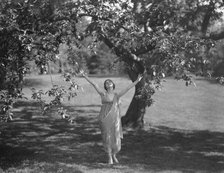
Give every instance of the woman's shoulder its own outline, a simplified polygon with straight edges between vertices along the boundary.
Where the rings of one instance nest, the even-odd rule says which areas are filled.
[[[107,93],[103,92],[101,94],[100,92],[100,97],[103,98],[107,95],[105,94]]]

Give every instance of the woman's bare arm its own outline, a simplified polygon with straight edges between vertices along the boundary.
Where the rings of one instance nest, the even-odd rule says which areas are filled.
[[[118,93],[118,97],[120,97],[127,93],[130,89],[134,87],[142,78],[144,76],[140,75],[139,75],[137,79],[137,80],[132,83],[126,88],[122,90],[122,91]]]
[[[86,75],[85,74],[83,70],[80,70],[80,74],[94,87],[98,94],[102,95],[103,93],[103,91],[99,88],[97,84],[96,84]]]

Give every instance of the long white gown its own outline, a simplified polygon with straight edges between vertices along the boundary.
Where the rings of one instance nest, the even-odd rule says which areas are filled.
[[[99,120],[101,131],[103,141],[103,145],[106,152],[115,154],[120,151],[121,147],[121,138],[123,138],[122,128],[121,124],[120,105],[119,98],[118,100],[117,94],[115,94],[113,100],[109,100],[105,93],[104,95],[101,95],[102,104],[101,109],[99,115]]]

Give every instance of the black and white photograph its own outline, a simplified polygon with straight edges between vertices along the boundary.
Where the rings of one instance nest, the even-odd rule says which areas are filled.
[[[0,173],[224,173],[224,0],[0,0]]]

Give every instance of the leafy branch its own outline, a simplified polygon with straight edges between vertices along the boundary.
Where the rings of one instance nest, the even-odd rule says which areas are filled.
[[[66,119],[71,123],[75,122],[74,121],[74,118],[73,118],[68,114],[66,109],[63,108],[63,101],[67,99],[69,101],[73,98],[77,96],[77,93],[79,89],[83,89],[72,79],[72,74],[68,73],[64,73],[63,76],[64,80],[69,83],[69,85],[65,87],[66,86],[52,85],[54,86],[45,92],[42,90],[37,90],[34,88],[32,88],[32,94],[31,98],[38,102],[40,104],[42,115],[45,115],[51,108],[55,107],[59,107],[57,112],[61,117],[62,119]],[[52,99],[48,102],[45,100],[44,99],[45,96]]]

